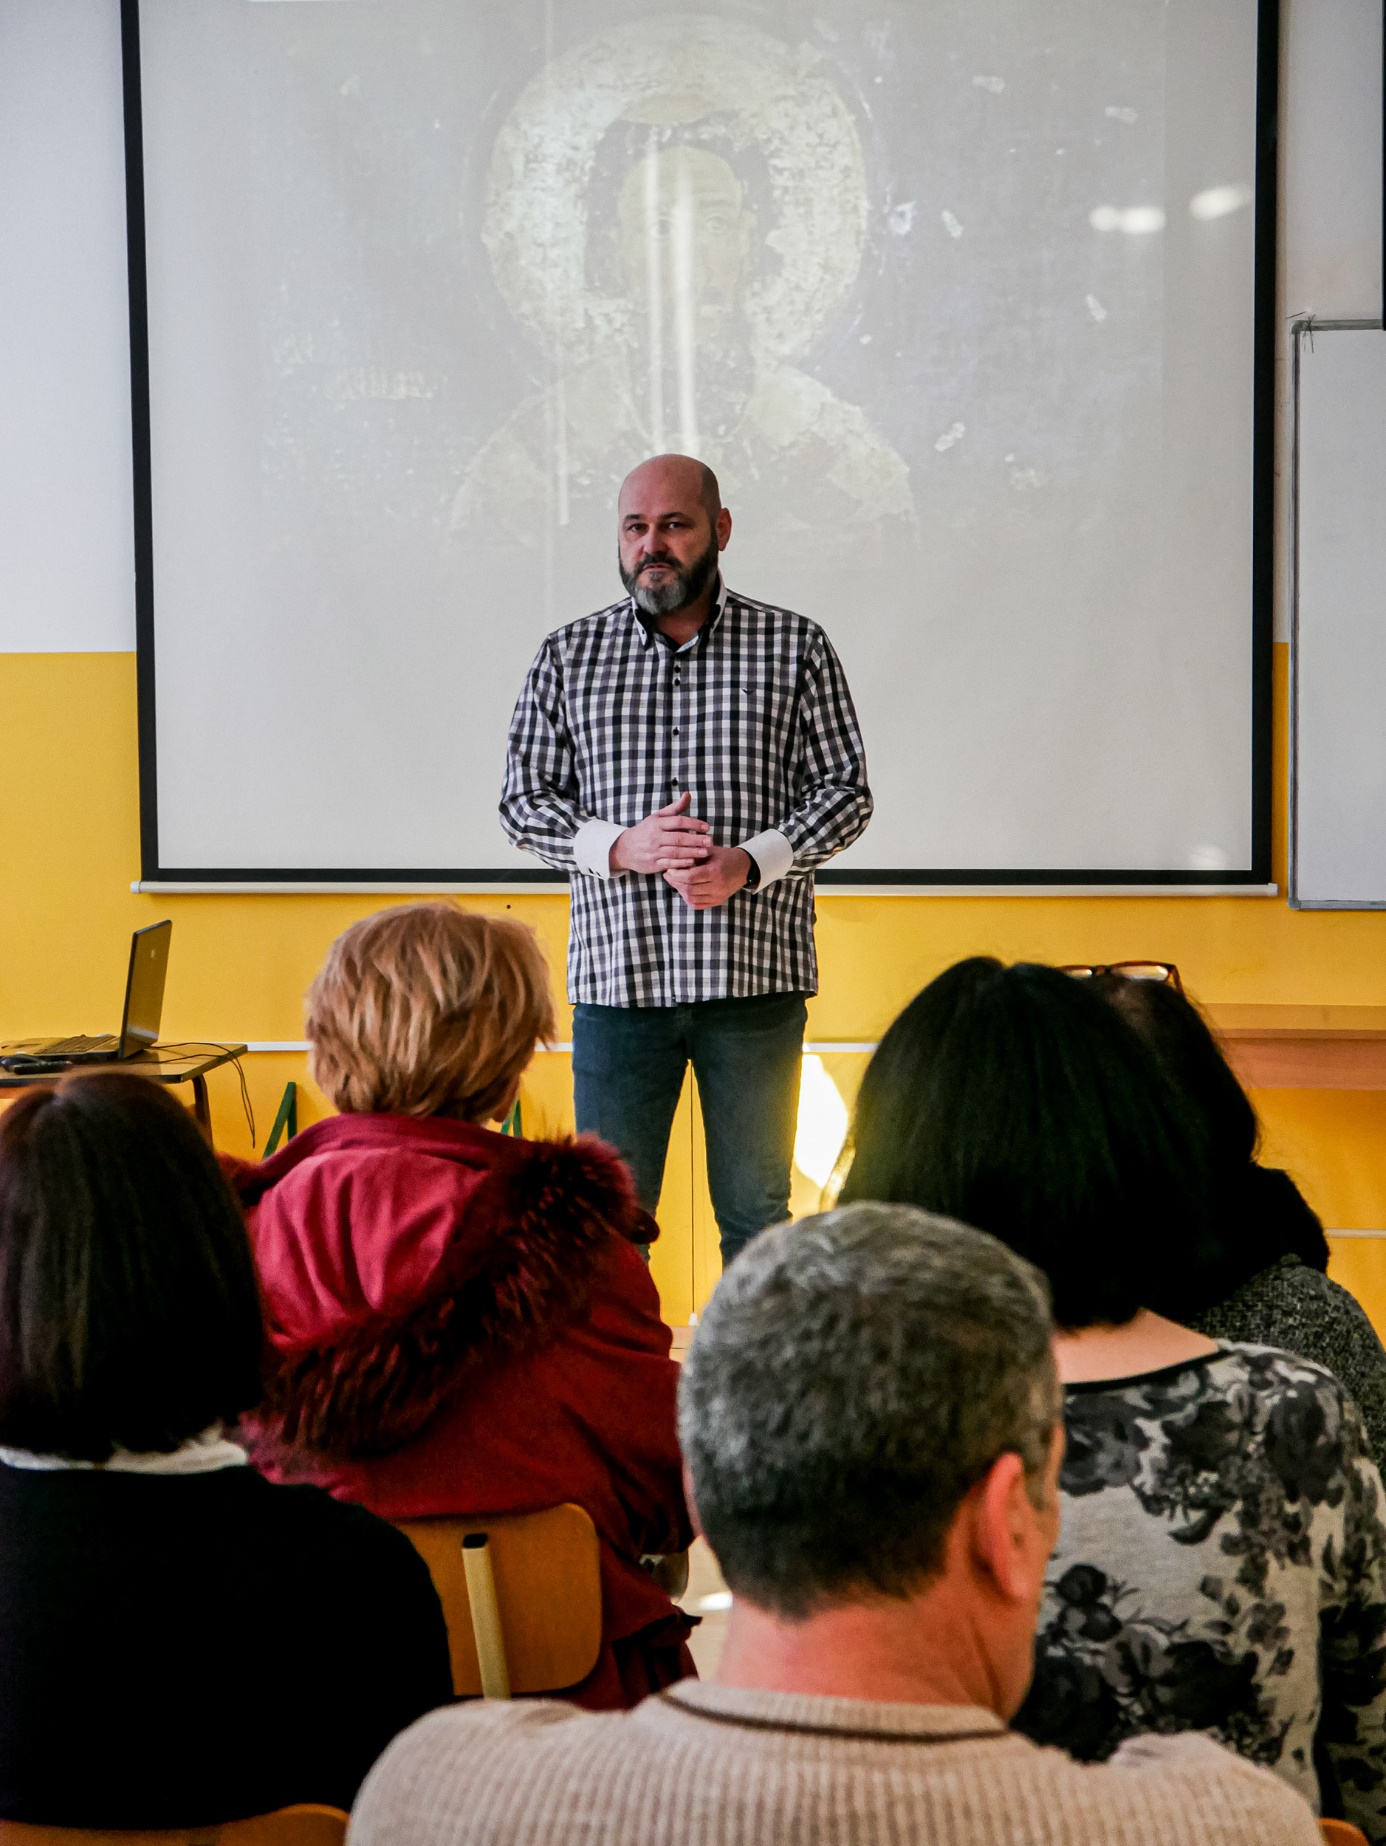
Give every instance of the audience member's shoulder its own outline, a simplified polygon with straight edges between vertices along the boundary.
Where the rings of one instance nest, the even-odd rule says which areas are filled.
[[[1293,1419],[1285,1428],[1294,1428],[1296,1449],[1307,1444],[1323,1463],[1330,1450],[1346,1468],[1363,1451],[1364,1437],[1361,1413],[1354,1398],[1336,1372],[1319,1362],[1283,1348],[1252,1342],[1224,1342],[1219,1357],[1222,1363],[1208,1369],[1224,1399],[1253,1402],[1258,1406],[1257,1427],[1263,1429],[1280,1417]],[[1312,1401],[1315,1411],[1306,1424],[1301,1409]]]
[[[554,1255],[571,1260],[577,1246],[589,1245],[595,1254],[609,1235],[631,1243],[654,1231],[638,1204],[628,1169],[614,1150],[592,1136],[556,1141],[516,1140],[506,1143],[506,1157],[493,1174],[489,1203],[510,1225],[513,1235],[529,1238],[538,1249],[554,1244]]]
[[[1105,1765],[1068,1765],[1072,1776],[1086,1779],[1088,1798],[1148,1816],[1150,1840],[1178,1837],[1195,1827],[1202,1846],[1255,1840],[1258,1846],[1318,1846],[1321,1838],[1316,1819],[1302,1797],[1275,1774],[1240,1757],[1203,1734],[1188,1732],[1169,1736],[1143,1735],[1126,1740]]]
[[[670,1335],[661,1315],[659,1296],[640,1246],[659,1237],[658,1225],[639,1205],[629,1171],[614,1150],[591,1135],[563,1141],[515,1142],[509,1169],[497,1175],[491,1203],[506,1226],[508,1236],[526,1246],[534,1271],[560,1285],[559,1296],[546,1311],[535,1298],[529,1309],[532,1324],[542,1326],[553,1312],[555,1327],[569,1322],[574,1304],[584,1304],[578,1323],[643,1348],[668,1354]]]
[[[322,1487],[304,1483],[283,1484],[270,1481],[248,1470],[259,1521],[288,1541],[315,1548],[327,1569],[336,1561],[347,1562],[352,1569],[383,1569],[412,1577],[427,1569],[409,1539],[389,1522],[357,1504],[336,1499]]]
[[[1275,1267],[1276,1280],[1281,1290],[1292,1299],[1317,1307],[1324,1316],[1364,1332],[1376,1347],[1380,1348],[1380,1340],[1365,1310],[1349,1291],[1326,1274],[1293,1256],[1286,1256]]]
[[[1332,1370],[1315,1360],[1289,1350],[1258,1341],[1222,1341],[1215,1363],[1209,1367],[1210,1375],[1223,1385],[1231,1378],[1244,1380],[1256,1393],[1267,1401],[1282,1395],[1299,1395],[1308,1389],[1338,1400],[1349,1401],[1342,1383]]]
[[[370,1773],[353,1811],[352,1846],[451,1846],[459,1840],[561,1840],[577,1803],[598,1822],[609,1797],[612,1839],[628,1839],[637,1797],[684,1774],[666,1706],[654,1699],[631,1713],[591,1714],[546,1701],[470,1705],[431,1713],[396,1739]],[[978,1838],[1022,1837],[1052,1846],[1123,1846],[1196,1837],[1201,1846],[1318,1846],[1318,1826],[1304,1801],[1281,1780],[1198,1735],[1133,1739],[1107,1764],[1086,1766],[998,1731],[976,1768],[983,1781],[964,1803],[980,1800],[986,1823]],[[703,1737],[694,1768],[704,1814],[696,1838],[721,1837],[733,1815],[706,1811],[733,1797],[747,1764],[719,1791]],[[926,1785],[939,1772],[948,1786],[937,1814],[952,1813],[962,1766],[955,1752],[948,1763],[927,1751],[916,1769]],[[787,1816],[805,1796],[805,1789],[780,1784],[775,1800]],[[814,1759],[818,1782],[833,1769],[830,1756]],[[934,1812],[922,1786],[923,1812]],[[825,1837],[811,1825],[803,1837]],[[671,1837],[654,1827],[647,1837]],[[858,1763],[842,1771],[855,1778]]]
[[[444,1839],[459,1832],[462,1818],[485,1782],[487,1797],[511,1787],[520,1788],[545,1771],[554,1743],[574,1746],[581,1755],[607,1731],[630,1723],[626,1713],[589,1713],[562,1702],[527,1699],[468,1703],[434,1711],[397,1737],[372,1769],[353,1808],[351,1835],[353,1846]]]
[[[635,1197],[628,1170],[616,1150],[591,1134],[557,1139],[533,1139],[500,1137],[513,1160],[512,1172],[525,1174],[528,1184],[542,1183],[566,1193],[596,1194],[617,1201],[624,1207],[633,1203]]]

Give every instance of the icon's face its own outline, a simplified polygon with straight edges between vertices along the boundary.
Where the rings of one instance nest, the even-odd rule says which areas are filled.
[[[697,339],[712,336],[737,299],[753,221],[743,202],[741,183],[725,159],[700,148],[672,147],[648,155],[627,173],[617,200],[618,244],[630,292],[651,311],[694,317]]]

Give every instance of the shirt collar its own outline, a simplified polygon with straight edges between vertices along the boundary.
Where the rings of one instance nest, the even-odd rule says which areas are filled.
[[[680,653],[697,649],[704,644],[720,625],[730,593],[719,571],[712,609],[708,619],[686,646],[675,651]],[[647,648],[655,643],[655,632],[650,625],[650,621],[637,606],[632,595],[628,600],[628,608],[637,628],[638,637],[642,646]]]

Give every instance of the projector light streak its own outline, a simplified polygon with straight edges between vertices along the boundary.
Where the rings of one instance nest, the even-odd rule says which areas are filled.
[[[661,251],[658,146],[656,135],[652,130],[644,173],[644,217],[647,305],[649,336],[650,412],[650,434],[655,453],[667,450],[663,393],[663,285]]]
[[[671,274],[674,301],[675,339],[682,452],[694,455],[700,454],[696,397],[697,308],[695,266],[696,208],[690,171],[686,165],[677,168],[675,196],[670,220]]]

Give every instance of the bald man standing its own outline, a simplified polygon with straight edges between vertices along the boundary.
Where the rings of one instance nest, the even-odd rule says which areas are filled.
[[[813,870],[860,837],[873,811],[859,729],[842,668],[823,630],[803,616],[731,593],[718,572],[733,526],[711,469],[684,455],[646,460],[625,479],[618,502],[618,561],[626,599],[549,634],[531,669],[513,716],[500,816],[511,842],[571,874],[569,993],[574,1005],[574,1082],[577,1125],[616,1146],[631,1166],[642,1205],[653,1212],[659,1196],[673,1114],[691,1061],[705,1121],[709,1183],[726,1265],[758,1231],[787,1217],[806,998],[818,989],[813,933]]]

